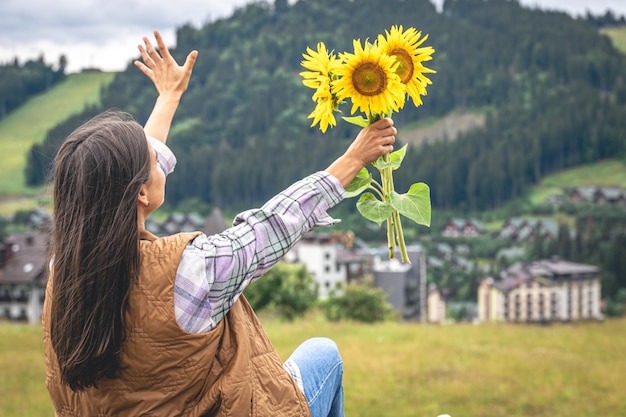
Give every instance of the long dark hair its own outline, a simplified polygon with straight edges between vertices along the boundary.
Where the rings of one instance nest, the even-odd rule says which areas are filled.
[[[101,377],[114,378],[119,367],[119,356],[125,337],[124,317],[128,304],[129,292],[139,273],[139,230],[137,214],[137,198],[141,185],[150,180],[150,163],[148,146],[143,128],[127,114],[109,111],[91,120],[74,131],[60,147],[54,163],[54,219],[51,243],[53,281],[50,324],[51,342],[60,366],[62,382],[76,392],[95,385]]]

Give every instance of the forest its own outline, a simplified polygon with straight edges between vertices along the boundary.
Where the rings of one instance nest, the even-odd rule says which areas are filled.
[[[200,28],[180,26],[173,55],[181,61],[191,48],[200,52],[188,92],[181,103],[169,141],[181,162],[168,184],[168,200],[174,205],[192,197],[211,205],[236,209],[260,203],[295,180],[315,170],[323,169],[340,153],[357,131],[345,122],[323,135],[311,127],[307,117],[314,105],[298,74],[303,51],[321,41],[337,52],[350,50],[353,39],[370,39],[395,24],[414,27],[429,35],[427,43],[437,50],[429,66],[437,71],[421,107],[408,106],[394,116],[401,144],[403,126],[471,108],[487,111],[487,124],[456,139],[409,148],[404,165],[413,169],[397,170],[396,181],[400,189],[420,179],[430,185],[435,209],[491,209],[523,195],[529,187],[551,172],[605,158],[624,155],[626,104],[626,58],[615,50],[609,39],[599,33],[593,21],[571,18],[568,14],[526,8],[510,0],[447,0],[440,14],[428,0],[389,0],[382,9],[377,0],[301,0],[291,5],[285,0],[253,3],[237,10],[231,17],[213,21]],[[26,174],[31,185],[41,184],[47,178],[47,169],[58,145],[79,122],[104,109],[117,108],[130,112],[141,122],[146,121],[156,94],[146,77],[131,65],[119,74],[104,93],[101,107],[88,109],[52,130],[44,143],[32,147]]]
[[[43,55],[35,60],[28,60],[21,64],[16,57],[12,62],[4,65],[0,65],[0,120],[12,111],[16,109],[31,97],[49,89],[55,84],[65,78],[65,67],[67,62],[65,56],[60,56],[57,68],[44,62]]]

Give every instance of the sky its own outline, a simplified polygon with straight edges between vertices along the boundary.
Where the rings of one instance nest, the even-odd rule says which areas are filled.
[[[0,63],[12,62],[16,56],[20,62],[42,56],[47,64],[57,64],[61,55],[65,55],[68,62],[66,72],[77,72],[84,68],[93,67],[108,71],[119,71],[125,69],[128,63],[139,56],[137,46],[144,35],[150,35],[155,28],[162,33],[168,46],[175,47],[175,29],[187,23],[199,28],[206,23],[231,15],[235,8],[240,7],[252,0],[32,0],[0,0]],[[564,11],[574,16],[583,15],[587,10],[597,15],[609,9],[619,16],[626,15],[626,0],[520,0],[524,6]],[[433,0],[439,6],[444,0]]]

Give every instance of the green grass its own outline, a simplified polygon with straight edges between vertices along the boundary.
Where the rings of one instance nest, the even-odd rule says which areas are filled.
[[[530,194],[530,201],[534,204],[542,204],[548,196],[554,194],[563,194],[562,188],[567,187],[591,185],[604,186],[613,186],[626,188],[626,165],[622,162],[618,160],[606,160],[570,169],[545,177],[538,185],[534,187]]]
[[[445,412],[454,417],[542,417],[605,417],[626,415],[626,398],[623,394],[623,378],[626,373],[626,319],[611,320],[607,322],[545,326],[505,325],[458,325],[440,326],[394,323],[368,325],[349,323],[329,323],[317,316],[291,323],[284,323],[268,318],[263,318],[268,333],[283,360],[305,338],[322,335],[333,338],[340,347],[345,364],[346,415],[364,417],[434,417]],[[3,371],[0,380],[0,415],[7,417],[18,416],[51,416],[52,411],[44,383],[44,361],[41,344],[41,328],[37,326],[0,324],[0,365]]]
[[[626,26],[616,26],[618,27],[603,28],[600,32],[610,37],[615,47],[622,52],[626,54]]]
[[[80,73],[68,75],[67,79],[55,86],[49,91],[34,97],[21,106],[0,122],[0,154],[3,158],[0,167],[0,195],[2,201],[11,200],[15,196],[22,197],[34,197],[42,190],[38,189],[30,189],[25,186],[24,173],[27,152],[33,144],[42,142],[49,130],[72,115],[82,111],[87,104],[93,104],[98,102],[100,98],[100,88],[113,79],[115,73]]]

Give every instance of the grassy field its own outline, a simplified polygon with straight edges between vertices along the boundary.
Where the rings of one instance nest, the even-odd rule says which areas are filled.
[[[618,27],[603,28],[600,32],[610,37],[616,48],[626,54],[626,26],[616,26]]]
[[[604,186],[613,186],[626,188],[626,165],[622,162],[618,160],[606,160],[570,169],[545,177],[538,185],[534,187],[530,194],[530,201],[534,204],[540,204],[545,201],[546,197],[553,194],[563,194],[562,189],[567,187],[591,185]]]
[[[97,103],[99,99],[101,86],[111,81],[116,73],[79,73],[69,75],[67,79],[57,85],[47,92],[34,97],[0,122],[0,154],[4,156],[0,169],[0,214],[6,212],[36,204],[36,195],[42,190],[25,188],[24,171],[27,152],[34,143],[42,142],[49,130],[72,115],[82,111],[87,104]]]
[[[393,323],[370,325],[347,323],[329,323],[316,316],[289,324],[264,318],[267,331],[283,360],[305,338],[322,335],[333,338],[339,344],[345,364],[346,415],[364,417],[434,417],[445,412],[454,417],[607,417],[626,416],[626,398],[623,391],[623,379],[626,374],[626,319],[571,325],[534,326],[498,325],[459,325],[439,326]],[[0,323],[0,415],[5,417],[20,416],[49,416],[53,414],[44,385],[44,363],[40,326],[14,325]]]

